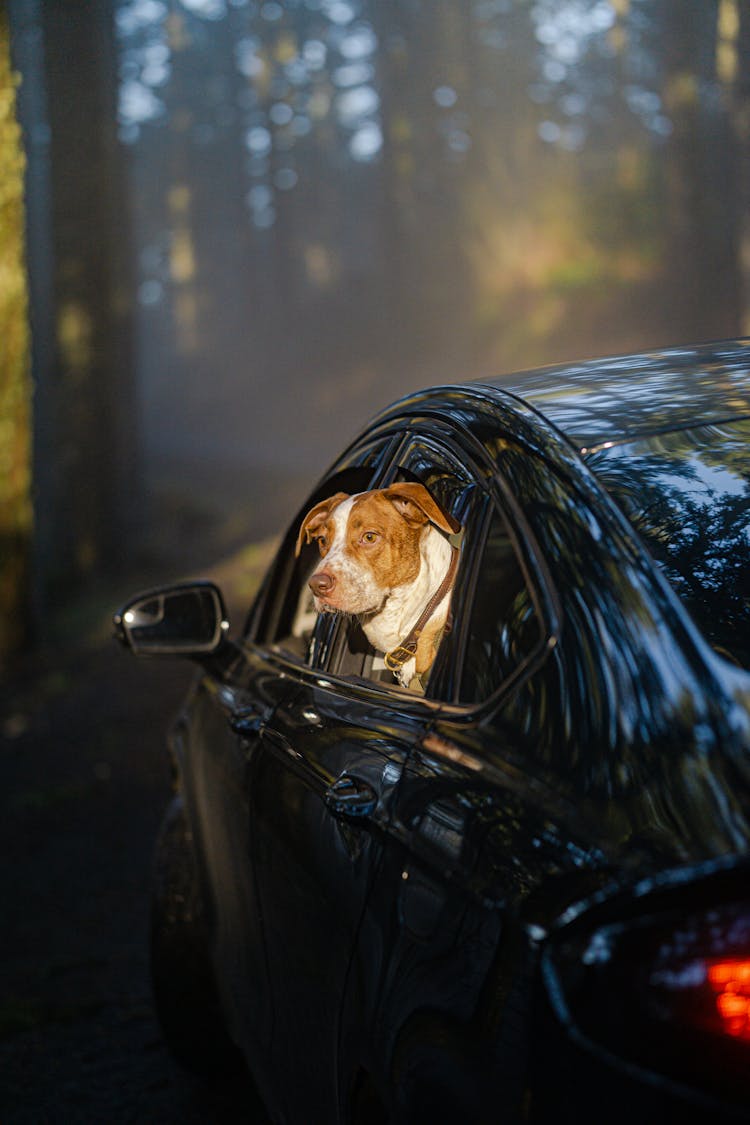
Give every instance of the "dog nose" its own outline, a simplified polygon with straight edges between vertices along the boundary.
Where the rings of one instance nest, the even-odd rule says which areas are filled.
[[[336,580],[333,575],[325,571],[321,571],[314,574],[310,579],[308,585],[315,596],[320,597],[325,596],[331,592],[335,586]]]

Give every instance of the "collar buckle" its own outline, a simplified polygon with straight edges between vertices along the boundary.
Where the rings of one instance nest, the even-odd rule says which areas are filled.
[[[398,672],[407,661],[415,656],[417,647],[417,640],[412,640],[405,643],[384,654],[384,662],[387,668],[393,672]]]

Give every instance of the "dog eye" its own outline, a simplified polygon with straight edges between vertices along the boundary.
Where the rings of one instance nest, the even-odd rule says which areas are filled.
[[[379,537],[376,532],[369,531],[364,533],[362,537],[362,541],[369,544],[375,543]]]

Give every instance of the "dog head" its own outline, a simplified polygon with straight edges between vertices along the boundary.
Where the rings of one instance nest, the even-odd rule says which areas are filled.
[[[428,525],[434,525],[447,535],[458,530],[458,524],[443,511],[423,485],[406,482],[352,496],[340,492],[313,507],[302,521],[296,547],[298,556],[304,543],[316,541],[323,561],[309,580],[317,611],[337,611],[359,615],[378,613],[393,590],[414,582],[421,568],[421,541]]]

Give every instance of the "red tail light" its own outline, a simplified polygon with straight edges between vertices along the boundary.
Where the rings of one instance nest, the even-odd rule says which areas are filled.
[[[703,1033],[750,1043],[750,959],[735,957],[693,957],[686,960],[664,960],[665,944],[661,944],[639,1001],[645,1014],[661,1022],[668,1022]],[[667,953],[671,952],[673,939],[666,946]]]
[[[716,1006],[724,1033],[739,1039],[750,1040],[750,960],[738,960],[726,961],[721,960],[707,962],[707,977],[715,996]]]
[[[727,881],[736,893],[737,877],[716,883],[706,880],[687,889],[683,886],[632,899],[617,921],[611,920],[616,908],[612,902],[605,911],[609,918],[593,925],[591,915],[579,917],[548,950],[544,960],[547,991],[558,1016],[576,1038],[623,1061],[725,1101],[747,1105],[750,1098],[750,901],[726,901]],[[721,891],[718,904],[707,905],[708,889]]]

